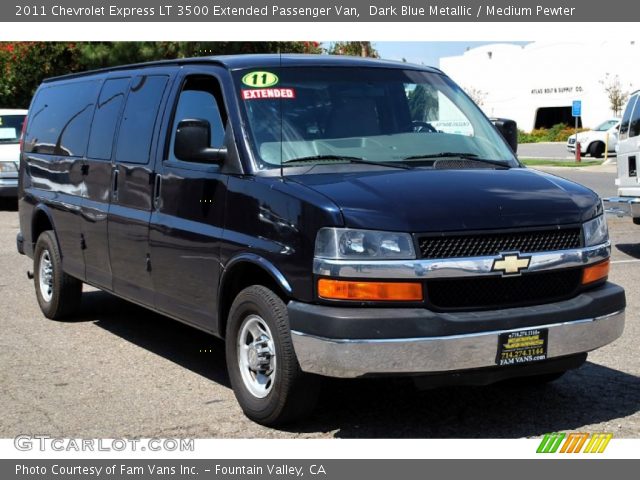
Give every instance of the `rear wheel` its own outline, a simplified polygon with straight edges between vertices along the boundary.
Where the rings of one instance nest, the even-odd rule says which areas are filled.
[[[302,418],[311,412],[315,405],[319,390],[319,378],[301,371],[292,344],[286,307],[282,300],[271,290],[263,286],[255,285],[242,290],[238,295],[231,306],[226,336],[226,358],[230,380],[236,397],[245,414],[252,420],[265,425],[275,425],[282,424]]]
[[[70,315],[76,311],[80,303],[82,291],[82,282],[66,274],[62,269],[61,254],[55,237],[52,231],[45,231],[38,237],[34,253],[34,280],[37,299],[42,312],[48,318],[58,320]]]

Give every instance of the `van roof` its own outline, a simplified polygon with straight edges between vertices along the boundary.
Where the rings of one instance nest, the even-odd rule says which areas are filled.
[[[236,70],[255,67],[262,68],[315,66],[330,67],[363,67],[405,69],[427,71],[438,73],[443,73],[437,68],[396,61],[347,56],[331,55],[287,54],[247,54],[243,55],[236,55],[201,57],[157,61],[111,67],[49,78],[44,80],[45,83],[63,79],[67,79],[114,71],[164,66],[214,63],[230,70]]]

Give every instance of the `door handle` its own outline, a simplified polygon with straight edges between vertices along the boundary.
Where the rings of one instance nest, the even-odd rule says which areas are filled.
[[[88,175],[89,171],[89,164],[87,163],[83,163],[81,166],[81,174],[84,176]]]
[[[155,209],[160,209],[161,205],[161,194],[162,182],[162,178],[161,174],[155,174],[154,184],[153,203]]]
[[[118,187],[119,169],[114,169],[113,174],[112,195],[113,201],[117,201],[118,199]]]

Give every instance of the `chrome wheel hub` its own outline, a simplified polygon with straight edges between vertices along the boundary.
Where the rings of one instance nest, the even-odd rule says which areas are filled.
[[[238,363],[242,379],[245,386],[256,398],[265,398],[272,389],[275,378],[276,357],[272,334],[265,321],[259,315],[250,315],[242,323],[237,339],[238,355]]]
[[[39,273],[38,277],[39,281],[39,290],[42,297],[45,302],[50,302],[53,295],[53,267],[50,254],[48,250],[44,250],[41,254],[39,264]]]

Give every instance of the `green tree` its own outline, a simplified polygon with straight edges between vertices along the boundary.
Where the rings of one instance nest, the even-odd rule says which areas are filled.
[[[310,41],[298,42],[75,42],[0,42],[0,106],[7,108],[27,108],[37,87],[45,78],[76,72],[127,64],[170,59],[227,54],[272,53],[307,53],[314,54],[323,53],[319,43]]]
[[[336,42],[331,44],[327,51],[330,55],[342,55],[366,57],[375,58],[379,58],[379,55],[377,51],[373,46],[371,42]]]
[[[78,48],[80,52],[80,64],[84,69],[88,69],[159,60],[205,56],[236,54],[280,53],[322,53],[318,42],[304,42],[94,42],[78,44]]]
[[[77,56],[75,50],[75,44],[71,43],[47,42],[18,42],[12,43],[0,42],[0,106],[7,108],[27,108],[34,91],[44,78],[70,73],[78,70]]]
[[[630,92],[623,87],[618,74],[612,76],[607,72],[604,79],[599,82],[603,86],[606,94],[609,101],[611,110],[614,116],[619,117],[626,102]]]

